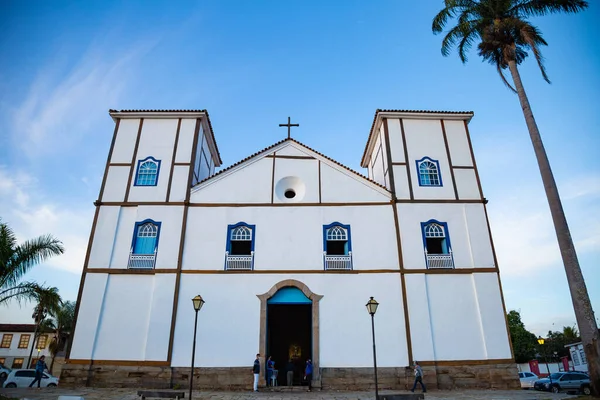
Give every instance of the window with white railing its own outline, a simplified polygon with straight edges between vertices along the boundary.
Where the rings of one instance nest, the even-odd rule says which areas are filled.
[[[249,225],[244,222],[240,222],[234,225],[228,225],[226,250],[225,257],[225,270],[252,270],[253,268],[254,245],[255,229],[255,225]]]
[[[337,222],[323,226],[324,246],[324,270],[352,270],[352,251],[351,244],[350,225],[344,225]]]
[[[452,252],[447,224],[444,222],[433,220],[421,223],[424,246],[424,251],[426,263],[428,269],[454,268]]]
[[[128,268],[133,269],[153,269],[155,265],[161,222],[158,222],[148,219],[141,222],[136,222],[135,226],[133,239],[129,257]]]

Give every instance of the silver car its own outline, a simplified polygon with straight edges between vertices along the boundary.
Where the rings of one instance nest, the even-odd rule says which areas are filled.
[[[534,388],[537,390],[541,390],[550,391],[554,393],[558,393],[561,391],[577,390],[587,395],[591,394],[590,379],[588,375],[582,372],[573,371],[571,372],[566,372],[552,373],[549,378],[546,378],[538,380],[534,383]]]
[[[534,388],[534,384],[539,378],[538,376],[530,372],[519,372],[520,383],[522,389],[527,389]]]

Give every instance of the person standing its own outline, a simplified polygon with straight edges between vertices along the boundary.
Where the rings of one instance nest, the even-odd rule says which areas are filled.
[[[287,374],[286,379],[287,386],[293,386],[293,382],[294,372],[295,366],[291,358],[289,360],[286,367]]]
[[[269,356],[266,364],[267,380],[266,384],[267,386],[271,386],[272,385],[272,381],[271,383],[274,368],[274,364],[276,364],[272,360],[271,356]]]
[[[415,361],[414,366],[415,379],[413,387],[410,392],[414,392],[418,383],[420,384],[423,392],[424,393],[426,392],[426,388],[422,380],[423,376],[423,372],[421,368],[418,363],[418,362]]]
[[[34,380],[30,383],[29,387],[32,387],[37,381],[37,386],[39,390],[40,386],[40,385],[44,370],[48,369],[48,368],[45,362],[45,357],[43,354],[39,359],[36,364],[35,371],[35,376]]]
[[[260,362],[259,357],[260,359],[260,354],[256,354],[256,358],[254,362],[253,369],[253,375],[254,379],[253,386],[253,390],[258,393],[258,385],[260,370]]]
[[[308,391],[309,393],[312,389],[312,381],[313,367],[312,363],[310,359],[308,359],[306,363],[304,378],[308,383]]]

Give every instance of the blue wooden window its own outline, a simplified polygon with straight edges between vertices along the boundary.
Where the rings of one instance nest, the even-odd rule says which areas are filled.
[[[447,223],[434,220],[429,220],[429,221],[421,223],[424,245],[427,250],[427,253],[432,254],[449,254],[450,247],[450,239],[448,233]]]
[[[311,304],[312,302],[299,288],[295,287],[283,287],[277,291],[275,295],[267,300],[267,304]]]
[[[148,219],[141,222],[137,222],[136,221],[132,246],[132,254],[154,254],[158,244],[161,222],[157,222]]]
[[[249,225],[244,222],[240,222],[234,225],[228,225],[226,250],[229,255],[251,255],[254,250],[255,225]]]
[[[442,180],[439,166],[439,162],[428,157],[424,157],[421,159],[416,161],[418,175],[419,177],[419,186],[442,186]]]
[[[146,159],[138,161],[137,172],[136,170],[135,186],[156,186],[157,184],[160,167],[160,160],[157,160],[152,157],[147,157]]]
[[[350,225],[344,225],[337,222],[323,226],[323,250],[326,255],[349,255],[352,250],[351,245]]]

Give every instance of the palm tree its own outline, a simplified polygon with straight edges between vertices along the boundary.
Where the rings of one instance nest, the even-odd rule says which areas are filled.
[[[42,327],[45,322],[47,328],[47,321],[46,317],[49,315],[53,316],[57,315],[63,303],[56,287],[38,287],[34,295],[36,302],[32,316],[35,322],[35,327],[32,346],[30,351],[29,360],[26,365],[30,365],[34,346],[38,337],[43,330]]]
[[[59,240],[50,235],[45,235],[17,244],[16,236],[11,228],[0,220],[0,305],[7,304],[10,299],[14,299],[18,301],[25,300],[35,300],[40,288],[38,284],[30,281],[22,282],[21,279],[32,267],[52,256],[62,254],[64,251],[62,244]]]
[[[74,321],[75,302],[66,300],[55,315],[53,320],[50,320],[48,325],[54,332],[54,336],[48,346],[52,356],[52,360],[49,369],[52,374],[52,371],[55,359],[58,352],[64,349],[68,336],[72,329]]]
[[[583,0],[445,0],[445,6],[435,17],[432,24],[432,29],[435,34],[440,34],[451,19],[457,19],[457,24],[447,32],[442,42],[442,54],[447,57],[456,45],[460,59],[464,64],[467,60],[467,54],[472,45],[477,42],[478,54],[491,64],[495,66],[505,84],[518,95],[534,149],[548,201],[566,273],[576,317],[585,350],[594,393],[600,394],[600,338],[589,297],[551,168],[526,94],[517,68],[531,52],[539,67],[543,78],[549,82],[545,69],[540,48],[547,45],[539,29],[528,21],[529,17],[561,12],[574,13],[581,11],[588,7],[588,2]],[[511,74],[514,86],[509,83],[504,74],[507,67]]]

